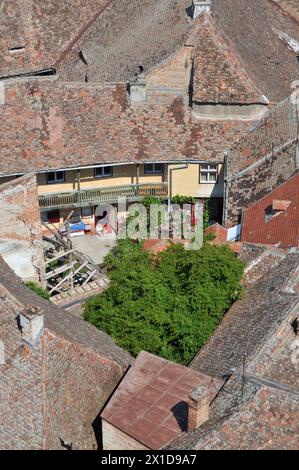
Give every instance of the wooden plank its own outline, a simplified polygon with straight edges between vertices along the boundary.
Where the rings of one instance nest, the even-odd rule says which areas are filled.
[[[69,274],[56,285],[58,286],[54,286],[51,290],[50,293],[54,292],[58,288],[65,282],[69,280],[69,279],[73,277],[78,273],[86,266],[87,262],[86,262],[80,266],[76,271],[72,272]]]
[[[69,255],[69,254],[74,252],[74,250],[70,250],[65,252],[57,256],[46,261],[46,265],[51,263],[52,262],[60,259],[64,257]]]
[[[73,261],[72,263],[68,265],[64,265],[59,267],[54,270],[50,271],[51,272],[46,273],[46,280],[47,280],[65,272],[71,269],[75,266],[76,262],[77,261]]]

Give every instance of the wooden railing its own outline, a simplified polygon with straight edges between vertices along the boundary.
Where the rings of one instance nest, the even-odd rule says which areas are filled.
[[[168,187],[167,183],[151,183],[149,184],[137,184],[116,186],[94,189],[90,189],[67,192],[42,194],[39,197],[39,202],[41,210],[53,210],[61,208],[86,207],[96,205],[104,202],[111,203],[117,202],[119,197],[121,198],[125,198],[129,201],[137,201],[148,196],[154,196],[162,198],[167,198],[168,194]]]

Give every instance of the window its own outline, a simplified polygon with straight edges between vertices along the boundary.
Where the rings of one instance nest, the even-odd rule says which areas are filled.
[[[274,210],[272,205],[268,206],[265,210],[265,222],[268,223],[269,223],[272,218],[276,215],[276,211]]]
[[[93,208],[91,207],[83,207],[81,211],[82,217],[83,218],[92,218],[93,216]]]
[[[155,163],[151,164],[145,164],[144,167],[144,174],[162,174],[163,172],[163,164],[159,163]]]
[[[26,51],[25,50],[25,46],[14,46],[9,48],[9,53],[12,54],[16,54],[22,52]]]
[[[113,171],[112,167],[108,166],[104,167],[95,168],[94,173],[95,178],[102,178],[109,177],[113,176]]]
[[[54,171],[56,172],[51,172],[47,173],[47,183],[50,184],[61,183],[65,181],[65,172],[63,171]]]
[[[218,175],[218,168],[217,164],[201,164],[200,167],[200,183],[217,183]]]
[[[60,212],[58,209],[57,211],[43,212],[42,215],[42,221],[46,223],[50,223],[52,224],[59,223],[60,221]]]

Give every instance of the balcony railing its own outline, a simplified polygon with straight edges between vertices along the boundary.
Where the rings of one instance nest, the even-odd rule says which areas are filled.
[[[119,197],[125,198],[129,201],[137,201],[145,197],[152,196],[163,198],[167,198],[168,194],[168,183],[152,183],[150,184],[138,184],[126,185],[92,189],[81,190],[66,192],[43,194],[39,196],[39,202],[41,210],[55,210],[61,208],[65,208],[86,207],[96,205],[104,202],[109,203],[116,203]]]

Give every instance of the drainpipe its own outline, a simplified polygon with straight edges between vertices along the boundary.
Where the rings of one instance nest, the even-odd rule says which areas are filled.
[[[141,165],[137,164],[136,169],[136,195],[139,196],[139,189],[140,173],[140,166]]]
[[[173,171],[186,169],[189,168],[189,163],[185,163],[185,164],[178,167],[172,168],[170,168],[169,173],[169,193],[168,206],[168,210],[170,213],[172,194],[172,187],[173,179],[172,175]]]
[[[227,150],[224,154],[224,192],[223,211],[223,218],[222,223],[223,227],[226,227],[228,210],[228,159],[229,153]]]
[[[77,172],[77,189],[79,192],[81,188],[80,173],[80,169],[78,169]]]

